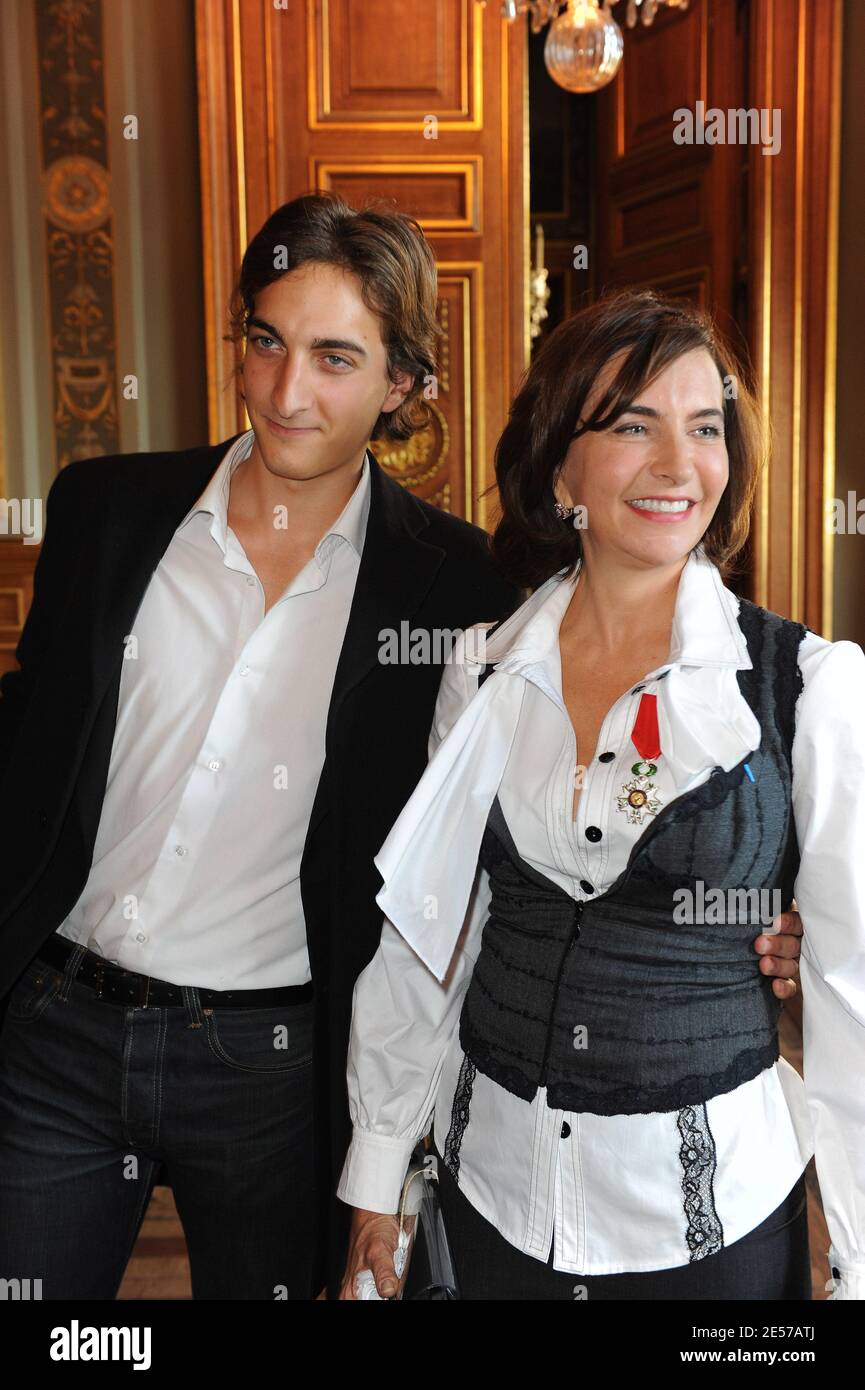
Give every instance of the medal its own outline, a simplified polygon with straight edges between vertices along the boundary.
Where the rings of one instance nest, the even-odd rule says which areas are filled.
[[[657,763],[652,760],[659,757],[661,752],[657,716],[657,696],[643,693],[630,739],[641,758],[631,768],[633,780],[625,783],[617,800],[617,809],[626,815],[630,824],[642,825],[644,817],[656,814],[662,805],[651,778],[657,773]]]

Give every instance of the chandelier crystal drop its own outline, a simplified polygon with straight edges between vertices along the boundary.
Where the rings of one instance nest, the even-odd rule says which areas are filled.
[[[590,93],[599,90],[613,79],[620,65],[624,47],[622,32],[611,12],[611,5],[625,4],[625,26],[632,29],[640,19],[643,25],[651,25],[660,8],[686,10],[691,0],[501,0],[501,14],[507,21],[514,21],[528,13],[532,32],[538,35],[546,24],[550,25],[545,47],[545,60],[548,71],[558,85],[571,92]],[[477,0],[482,6],[487,0]]]
[[[551,23],[545,45],[544,57],[549,74],[562,88],[575,93],[594,92],[612,80],[618,70],[623,54],[623,36],[619,26],[607,8],[600,9],[595,0],[569,0],[567,9]]]

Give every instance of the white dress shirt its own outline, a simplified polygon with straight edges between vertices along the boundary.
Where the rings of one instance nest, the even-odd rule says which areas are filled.
[[[485,659],[496,667],[478,692],[480,665],[467,661],[462,638],[443,677],[431,736],[429,766],[376,859],[385,884],[377,900],[386,912],[380,949],[356,984],[348,1065],[349,1102],[355,1131],[336,1194],[356,1207],[394,1212],[409,1153],[433,1120],[436,1146],[444,1154],[463,1058],[457,1027],[490,902],[489,880],[477,853],[495,793],[519,852],[531,865],[581,901],[612,886],[649,821],[632,825],[616,804],[637,755],[630,738],[642,691],[656,695],[662,752],[654,782],[663,806],[708,778],[715,766],[731,769],[760,744],[760,725],[740,691],[735,673],[752,665],[736,616],[738,601],[700,550],[689,558],[680,580],[668,663],[647,675],[607,711],[573,820],[571,806],[577,757],[573,730],[562,697],[558,628],[578,578],[551,577],[488,639]],[[748,1082],[699,1106],[696,1120],[711,1154],[713,1201],[726,1246],[750,1232],[782,1201],[814,1152],[831,1241],[830,1258],[842,1275],[835,1298],[865,1297],[865,750],[865,657],[860,647],[808,633],[798,651],[804,686],[797,703],[793,759],[793,805],[802,860],[794,892],[803,919],[804,1081],[783,1058]],[[553,1263],[557,1270],[592,1275],[662,1269],[690,1262],[683,1194],[683,1112],[603,1116],[550,1109],[544,1087],[527,1103],[476,1070],[459,1156],[459,1185],[468,1200],[518,1249]],[[585,837],[587,826],[603,832],[596,842]]]
[[[265,615],[265,591],[227,519],[231,475],[253,448],[252,429],[230,446],[197,502],[183,518],[150,581],[126,644],[112,752],[91,870],[85,888],[58,931],[126,968],[174,983],[226,990],[303,985],[311,976],[300,887],[300,863],[325,752],[325,730],[334,677],[351,607],[368,518],[370,485],[367,458],[352,496],[309,560]]]

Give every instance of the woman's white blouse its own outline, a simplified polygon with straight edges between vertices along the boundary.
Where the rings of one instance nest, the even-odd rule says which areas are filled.
[[[662,807],[708,778],[714,766],[733,767],[760,743],[759,724],[740,692],[735,671],[752,665],[736,617],[738,601],[700,550],[690,557],[680,579],[669,660],[619,699],[604,718],[592,763],[584,772],[576,819],[570,814],[578,759],[573,730],[562,697],[558,628],[579,578],[552,577],[478,650],[487,623],[462,636],[442,680],[431,736],[428,768],[376,859],[385,884],[377,899],[386,912],[380,948],[355,986],[347,1075],[353,1136],[336,1195],[365,1210],[395,1211],[410,1152],[434,1121],[435,1145],[444,1153],[463,1058],[457,1026],[491,900],[488,876],[478,862],[478,846],[495,793],[521,857],[580,901],[603,892],[617,879],[648,822],[632,824],[616,803],[637,756],[630,737],[642,691],[657,695],[662,754],[654,781]],[[555,1269],[584,1275],[647,1271],[687,1264],[692,1258],[684,1191],[697,1147],[710,1164],[711,1197],[725,1246],[747,1234],[778,1206],[814,1152],[830,1239],[829,1261],[840,1271],[834,1298],[865,1298],[865,734],[865,655],[855,643],[827,641],[809,632],[798,653],[804,687],[797,703],[793,758],[793,803],[801,860],[794,893],[803,921],[804,1080],[783,1058],[751,1080],[698,1106],[665,1113],[604,1116],[549,1109],[544,1087],[527,1103],[476,1070],[459,1152],[459,1188],[512,1245],[543,1261],[552,1255]],[[496,667],[478,692],[479,662],[467,659],[467,649]]]

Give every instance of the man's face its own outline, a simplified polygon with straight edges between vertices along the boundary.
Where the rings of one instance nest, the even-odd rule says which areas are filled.
[[[246,406],[260,455],[270,473],[297,480],[310,479],[353,464],[359,465],[379,413],[396,408],[413,383],[409,373],[399,373],[395,384],[388,377],[380,318],[363,303],[358,277],[340,268],[315,261],[286,274],[257,293],[242,371]]]

